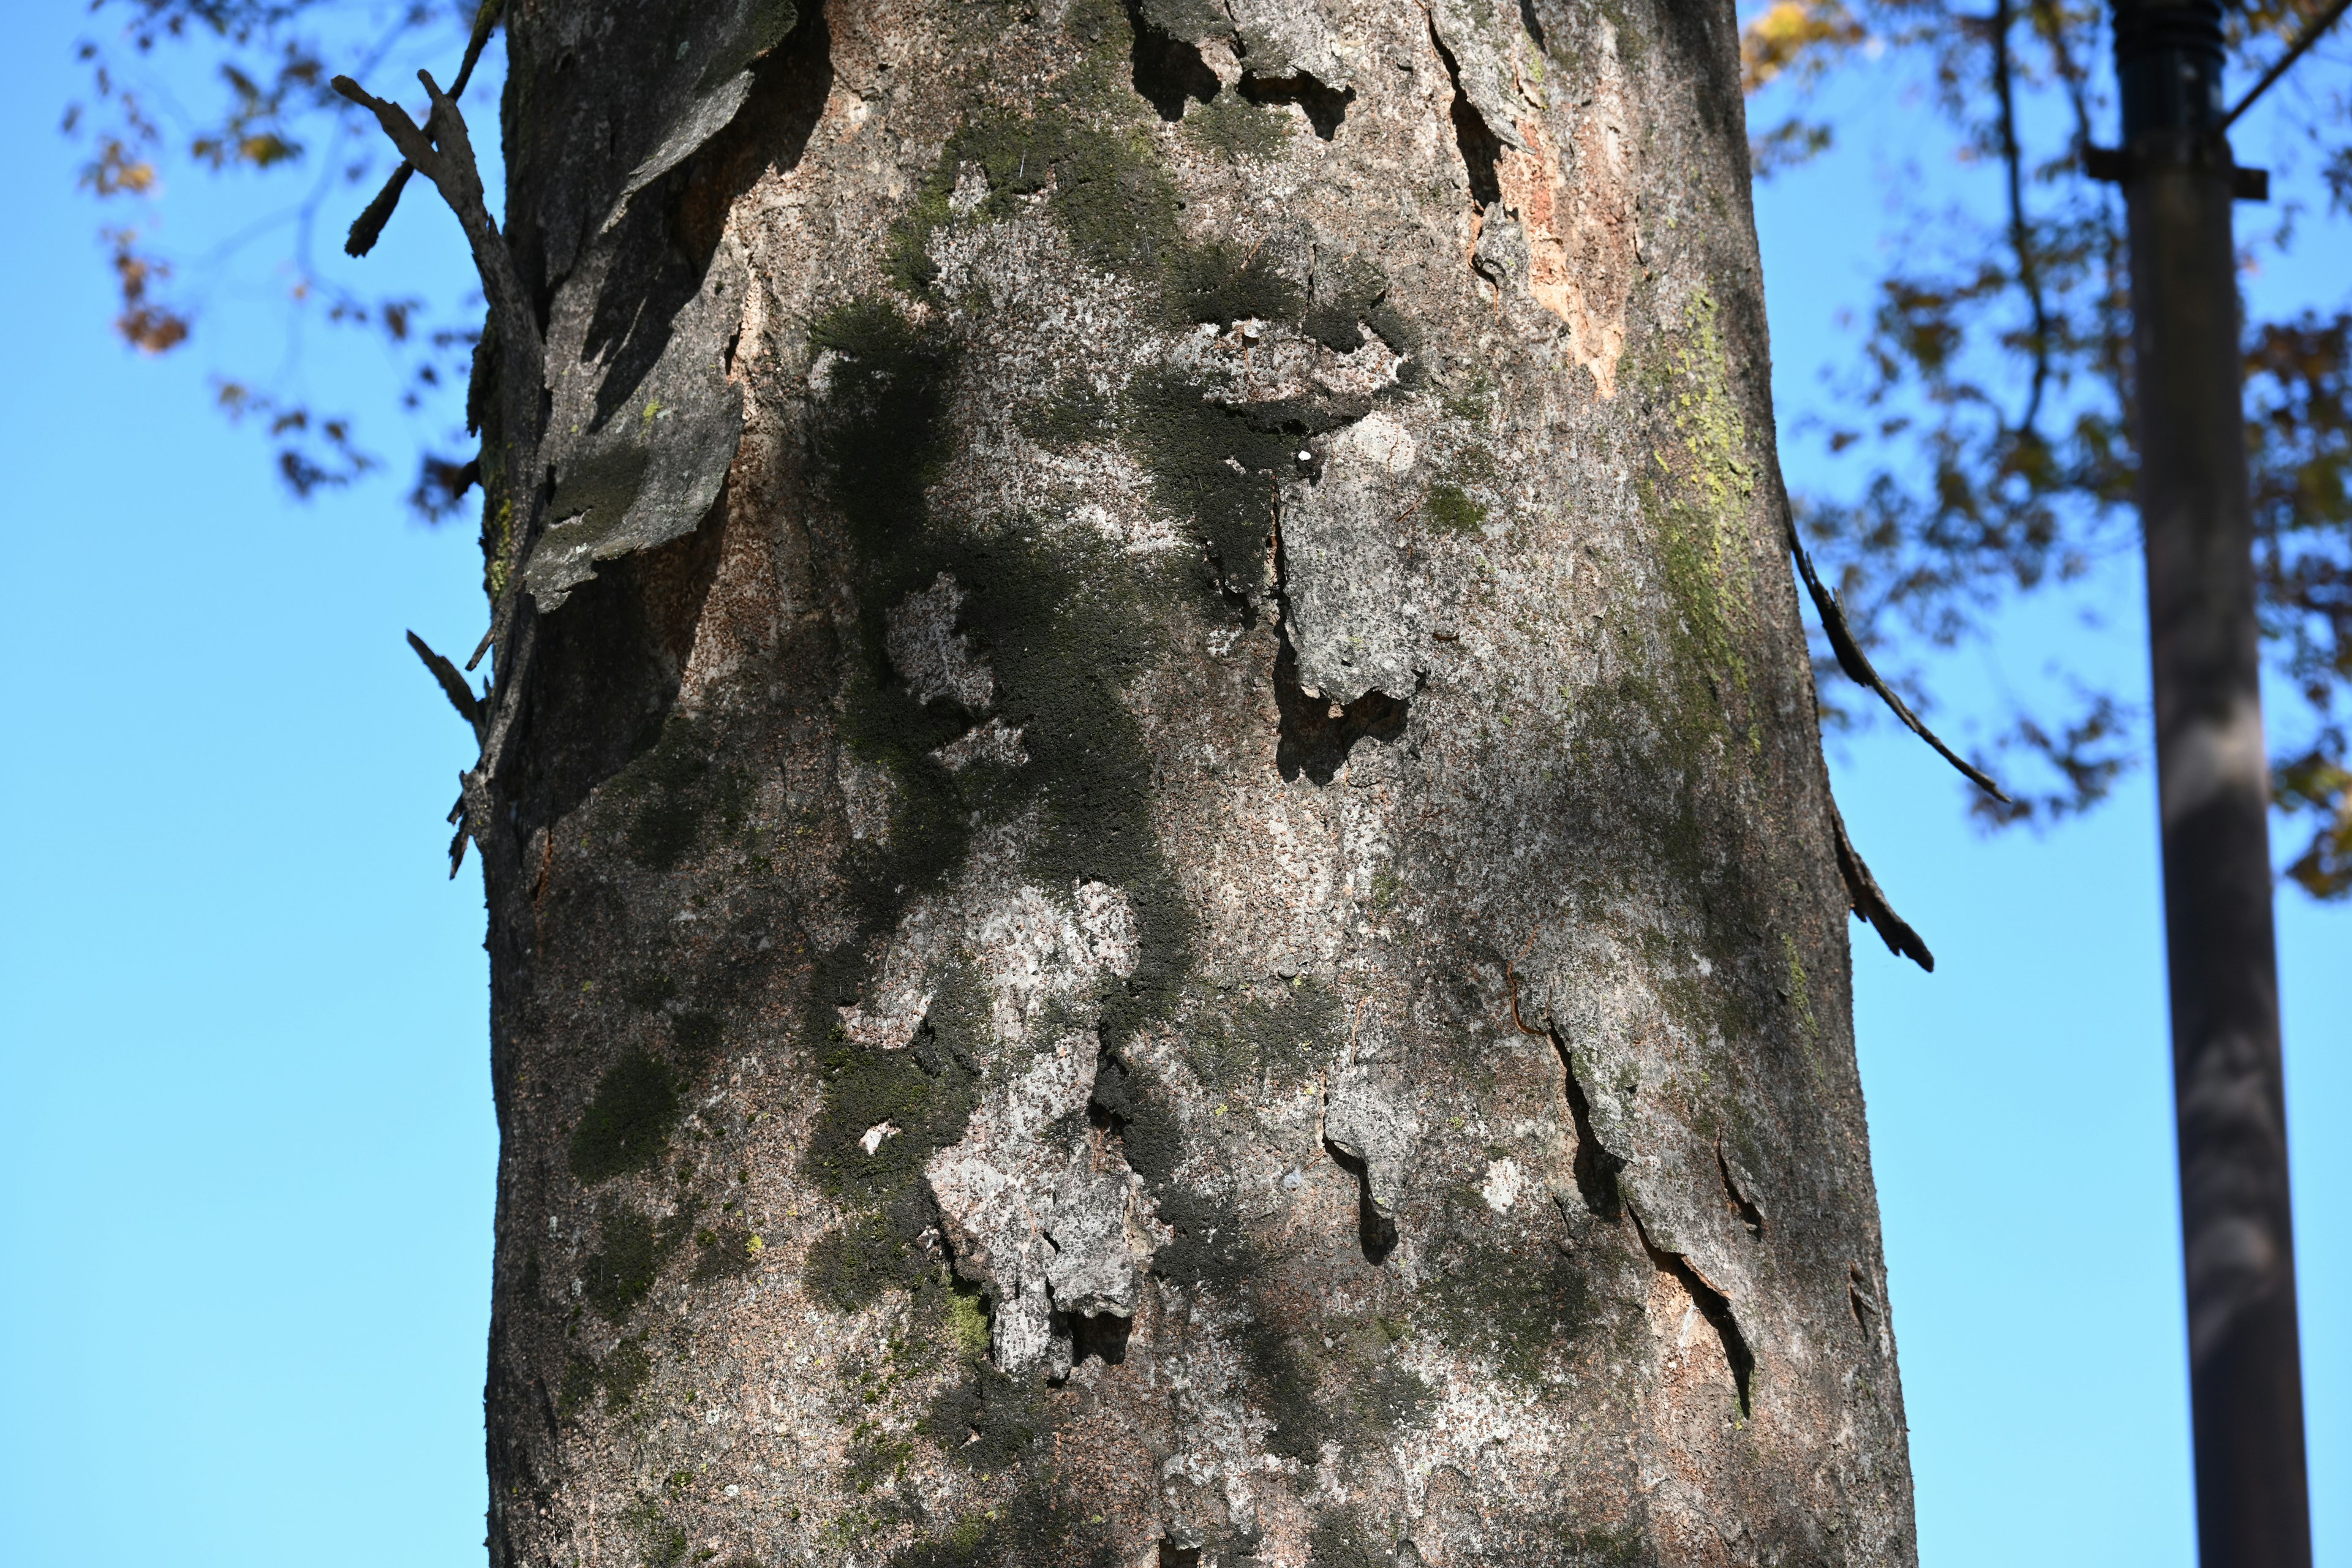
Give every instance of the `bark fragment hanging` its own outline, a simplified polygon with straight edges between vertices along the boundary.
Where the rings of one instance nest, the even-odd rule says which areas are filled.
[[[1880,676],[1851,632],[1841,607],[1818,575],[1798,533],[1792,513],[1783,513],[1787,539],[1802,580],[1814,605],[1842,670],[1855,682],[1876,693],[1903,722],[1970,781],[2005,805],[2011,799],[1992,778],[1957,754],[1922,721]]]
[[[1867,867],[1854,848],[1832,795],[1828,801],[1838,866],[1848,889],[1853,911],[1877,931],[1892,952],[1911,958],[1930,973],[1936,966],[1933,955],[1916,931],[1895,912]]]
[[[485,714],[482,701],[470,691],[462,674],[451,661],[433,649],[412,629],[405,634],[408,644],[425,666],[453,706],[474,731],[478,742],[482,734]]]

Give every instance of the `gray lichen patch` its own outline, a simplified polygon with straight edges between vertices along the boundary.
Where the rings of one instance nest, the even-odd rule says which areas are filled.
[[[1042,1365],[1066,1374],[1073,1356],[1068,1316],[1133,1316],[1138,1267],[1150,1256],[1150,1237],[1129,1216],[1134,1178],[1116,1154],[1097,1152],[1082,1115],[1092,1092],[1098,1046],[1089,1033],[1068,1035],[1035,1053],[1029,1065],[977,1109],[961,1142],[936,1155],[925,1172],[959,1273],[987,1289],[992,1308],[992,1345],[997,1367],[1015,1374]]]
[[[930,587],[907,596],[887,612],[885,646],[892,664],[920,702],[950,700],[975,715],[986,711],[993,700],[996,682],[984,658],[974,654],[965,635],[957,629],[957,613],[968,595],[950,574],[942,572]]]
[[[1380,1219],[1392,1226],[1404,1193],[1420,1127],[1412,1109],[1414,1097],[1398,1071],[1360,1065],[1345,1068],[1332,1079],[1324,1113],[1324,1136],[1333,1147],[1362,1167],[1367,1201]]]
[[[1404,421],[1384,411],[1371,414],[1328,439],[1318,483],[1293,487],[1281,518],[1286,623],[1306,694],[1346,706],[1373,689],[1402,700],[1414,695],[1417,673],[1428,668],[1427,608],[1417,601],[1405,558],[1405,520],[1415,507],[1412,478],[1417,453],[1415,439]]]
[[[1022,744],[1021,730],[1006,725],[1001,718],[992,718],[931,753],[951,773],[982,763],[1007,769],[1021,767],[1031,760]]]

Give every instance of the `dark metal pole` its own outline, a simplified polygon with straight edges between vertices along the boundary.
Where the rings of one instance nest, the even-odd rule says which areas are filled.
[[[2156,724],[2200,1554],[2203,1568],[2309,1568],[2311,1554],[2275,962],[2249,481],[2242,404],[2240,320],[2231,235],[2232,162],[2221,132],[2221,7],[2218,0],[2115,0],[2116,55],[2123,109],[2122,170],[2128,210],[2137,430]]]

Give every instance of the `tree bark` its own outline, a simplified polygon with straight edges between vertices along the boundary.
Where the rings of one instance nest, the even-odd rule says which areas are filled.
[[[1782,523],[1733,13],[1727,4],[1106,0],[741,0],[625,10],[510,3],[505,243],[536,314],[491,336],[545,343],[536,385],[486,352],[479,384],[499,677],[465,813],[488,877],[500,1163],[488,1393],[493,1563],[1906,1563],[1916,1560],[1904,1425],[1851,1026],[1847,906]]]

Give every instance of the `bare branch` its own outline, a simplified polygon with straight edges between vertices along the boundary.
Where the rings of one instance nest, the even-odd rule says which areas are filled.
[[[430,179],[457,218],[467,237],[484,289],[499,319],[502,332],[516,334],[506,341],[527,350],[535,362],[540,353],[539,332],[508,248],[488,210],[485,194],[464,119],[453,100],[439,88],[427,71],[417,72],[433,107],[426,119],[432,133],[415,124],[399,105],[373,97],[349,77],[336,76],[331,84],[339,94],[371,111],[386,134],[410,163]]]
[[[394,170],[383,186],[352,223],[344,246],[347,254],[355,258],[365,257],[373,248],[394,210],[415,165],[404,159]],[[448,95],[453,101],[462,96],[501,12],[503,0],[485,0],[478,9],[458,73]],[[430,116],[424,130],[427,139],[438,142],[440,128]]]

